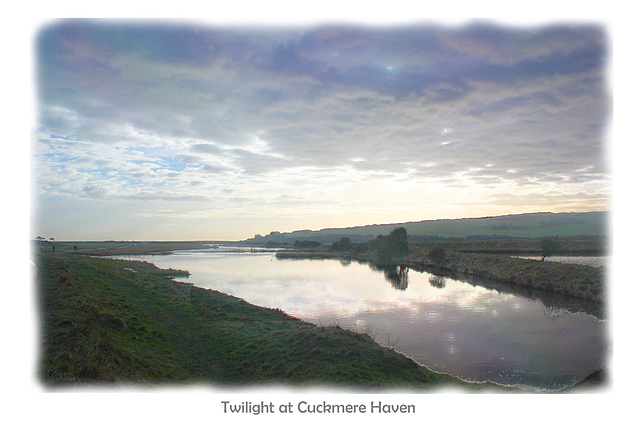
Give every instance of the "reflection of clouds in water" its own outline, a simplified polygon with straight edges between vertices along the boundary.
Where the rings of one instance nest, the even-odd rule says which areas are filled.
[[[446,288],[444,288],[445,292],[432,292],[429,300],[433,302],[437,302],[450,305],[466,310],[471,310],[477,312],[484,312],[489,307],[497,302],[513,299],[513,295],[501,294],[495,290],[490,290],[479,286],[475,286],[456,280],[448,279]]]
[[[447,343],[447,347],[449,355],[453,355],[458,354],[459,350],[456,344],[457,343],[457,339],[455,334],[451,332],[448,332],[444,333],[444,339],[443,341]]]
[[[346,269],[344,263],[321,260],[277,260],[271,255],[223,255],[210,253],[191,258],[184,256],[153,257],[151,261],[161,266],[180,266],[190,271],[190,281],[201,287],[215,289],[244,299],[254,304],[267,307],[277,307],[291,315],[310,319],[328,316],[341,318],[355,317],[364,312],[387,312],[397,310],[405,312],[410,319],[434,321],[442,317],[438,307],[444,306],[477,312],[482,312],[497,302],[511,297],[479,286],[447,278],[445,287],[434,287],[431,282],[441,282],[440,277],[426,272],[400,270],[403,284],[402,291],[390,284],[383,269],[353,262]]]
[[[456,336],[454,333],[450,332],[445,332],[444,335],[444,339],[448,342],[452,344],[454,344],[456,341]]]
[[[366,265],[353,263],[347,268],[336,261],[277,261],[268,255],[208,260],[187,265],[170,259],[156,264],[160,267],[184,268],[192,272],[191,282],[237,296],[255,305],[280,308],[289,314],[312,322],[327,325],[335,324],[368,334],[382,344],[391,346],[432,368],[474,379],[487,380],[496,376],[490,372],[506,372],[505,368],[533,372],[543,366],[555,371],[560,368],[568,372],[579,367],[578,372],[588,374],[598,356],[597,346],[601,339],[599,331],[593,329],[592,320],[577,316],[548,319],[540,303],[449,278],[443,288],[434,287],[430,282],[433,274],[409,271],[405,290],[395,289],[381,271],[373,271]],[[555,312],[555,307],[549,305],[547,310]]]
[[[347,269],[343,264],[310,260],[279,260],[271,263],[270,256],[252,257],[251,262],[241,256],[228,259],[212,258],[202,270],[201,263],[191,269],[193,281],[210,283],[200,286],[209,287],[238,296],[258,305],[280,308],[291,315],[310,319],[318,317],[333,316],[340,318],[353,317],[363,312],[386,312],[396,310],[404,311],[411,319],[437,320],[440,316],[436,309],[425,312],[425,305],[446,305],[466,310],[483,311],[497,298],[504,298],[496,292],[451,279],[446,279],[446,287],[435,287],[430,283],[439,277],[425,272],[409,271],[405,274],[402,287],[392,286],[389,282],[389,273],[381,269],[352,262]]]
[[[441,318],[441,314],[439,312],[435,311],[427,310],[424,314],[424,318],[429,321],[435,321]]]

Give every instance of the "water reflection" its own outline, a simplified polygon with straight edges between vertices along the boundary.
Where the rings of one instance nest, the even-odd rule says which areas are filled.
[[[409,280],[409,268],[401,266],[379,265],[371,265],[370,268],[374,271],[381,271],[388,282],[396,289],[404,291],[408,288]]]
[[[189,281],[201,287],[214,289],[240,297],[255,305],[279,308],[291,315],[313,323],[325,325],[335,324],[372,335],[381,344],[391,346],[432,369],[476,381],[491,381],[519,386],[556,389],[573,384],[603,366],[608,346],[605,334],[605,323],[585,314],[583,303],[553,297],[529,290],[515,291],[494,283],[434,274],[402,267],[372,267],[355,262],[346,264],[330,260],[277,260],[273,255],[247,254],[193,253],[143,258],[159,266],[187,269],[191,274]]]
[[[446,280],[443,276],[439,276],[435,275],[429,278],[429,282],[433,287],[438,288],[444,288],[446,284]]]
[[[370,265],[370,268],[374,271],[382,272],[386,280],[396,289],[403,291],[407,289],[409,284],[409,267],[397,265],[396,266],[388,265]],[[436,288],[444,288],[446,284],[446,280],[444,276],[432,275],[428,280],[431,285]],[[346,266],[350,264],[346,264],[342,261],[339,261]]]
[[[558,293],[545,290],[514,286],[466,276],[460,276],[459,279],[466,281],[474,286],[481,286],[487,289],[495,290],[500,293],[506,293],[516,295],[527,299],[541,302],[543,306],[550,307],[562,307],[562,309],[572,314],[584,313],[602,320],[606,318],[606,314],[604,304],[583,299],[575,298]]]

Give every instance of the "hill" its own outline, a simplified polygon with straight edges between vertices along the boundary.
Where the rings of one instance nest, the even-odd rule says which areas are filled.
[[[286,233],[272,232],[264,236],[258,235],[245,241],[249,244],[292,243],[298,240],[312,240],[324,243],[333,243],[346,236],[355,242],[366,242],[381,234],[388,234],[397,227],[404,227],[407,231],[410,241],[455,239],[479,239],[538,238],[550,236],[568,237],[573,236],[607,236],[608,212],[587,212],[585,213],[535,213],[476,218],[427,220],[423,221],[389,224],[380,224],[343,228],[329,228],[315,231],[309,230],[302,230]]]

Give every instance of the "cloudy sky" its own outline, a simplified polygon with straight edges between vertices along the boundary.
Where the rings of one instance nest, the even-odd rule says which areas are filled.
[[[34,233],[61,240],[118,239],[241,239],[277,231],[547,211],[555,212],[609,210],[611,179],[606,138],[612,108],[607,79],[609,41],[604,28],[580,23],[521,27],[478,22],[460,26],[431,25],[361,25],[217,26],[185,21],[54,21],[38,30],[35,43],[37,117],[32,139]]]

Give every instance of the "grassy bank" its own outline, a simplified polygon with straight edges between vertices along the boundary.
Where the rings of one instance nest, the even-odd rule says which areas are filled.
[[[134,255],[166,254],[172,251],[181,250],[189,250],[206,249],[211,247],[212,243],[202,242],[176,242],[142,241],[131,242],[123,241],[89,242],[85,241],[77,242],[52,242],[48,241],[34,243],[36,249],[41,252],[54,252],[54,248],[56,253],[65,252],[72,252],[78,255],[99,256]]]
[[[532,239],[521,238],[517,239],[466,240],[462,239],[457,239],[427,242],[418,242],[410,243],[414,248],[439,246],[447,250],[468,253],[478,253],[512,255],[534,255],[541,256],[543,253],[542,241],[547,238],[538,238]],[[552,237],[558,243],[558,255],[571,256],[605,256],[608,252],[608,238],[601,236],[575,236],[571,237]]]
[[[419,269],[429,269],[442,274],[464,275],[489,280],[522,288],[555,292],[567,296],[598,302],[603,302],[605,295],[605,280],[606,272],[602,267],[597,268],[584,265],[568,264],[528,259],[515,258],[508,255],[499,255],[487,253],[473,253],[456,250],[435,244],[418,244],[412,246],[408,255],[401,260],[404,264]]]
[[[53,386],[72,384],[183,384],[206,383],[219,385],[274,384],[316,384],[364,388],[399,387],[427,390],[443,386],[463,387],[467,390],[485,389],[490,386],[470,385],[446,375],[437,374],[419,365],[412,360],[374,342],[369,336],[335,327],[318,327],[289,316],[278,310],[257,307],[235,297],[173,281],[172,277],[184,276],[186,272],[159,269],[148,263],[78,256],[72,249],[68,252],[36,247],[35,256],[38,274],[41,338],[40,377],[45,384]]]
[[[408,255],[395,257],[390,262],[410,267],[419,270],[425,270],[439,275],[470,277],[526,290],[551,292],[570,297],[602,304],[605,296],[605,283],[606,273],[605,268],[527,259],[513,258],[510,254],[530,253],[534,244],[530,241],[504,243],[500,241],[490,242],[475,242],[454,241],[445,243],[410,243]],[[310,250],[279,251],[276,255],[280,258],[303,258],[314,259],[330,258],[355,260],[360,262],[377,263],[375,253],[360,253],[333,251],[324,246]],[[562,254],[601,254],[601,239],[589,240],[593,245],[587,245],[581,253],[577,243],[565,244],[571,250]]]

